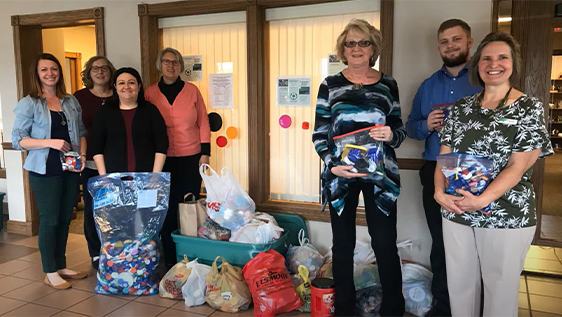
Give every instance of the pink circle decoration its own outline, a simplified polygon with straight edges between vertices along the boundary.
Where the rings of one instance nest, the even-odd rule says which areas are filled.
[[[282,115],[279,119],[279,124],[282,128],[286,128],[285,129],[290,127],[292,123],[292,120],[290,116],[288,115]]]
[[[221,147],[221,148],[226,146],[228,142],[226,137],[222,136],[218,136],[216,140],[217,146]]]

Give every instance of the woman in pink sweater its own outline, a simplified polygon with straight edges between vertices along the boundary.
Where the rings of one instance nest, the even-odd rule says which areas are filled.
[[[166,123],[169,142],[166,161],[163,171],[171,173],[171,188],[169,208],[161,233],[161,238],[165,255],[165,264],[170,267],[177,263],[175,245],[171,237],[171,233],[178,228],[178,204],[187,193],[193,193],[198,200],[202,181],[198,169],[201,164],[209,163],[210,149],[210,127],[205,104],[198,88],[192,84],[181,80],[180,75],[184,70],[184,62],[181,54],[173,48],[165,48],[158,55],[156,65],[162,76],[159,82],[150,86],[145,92],[146,100],[157,106]]]

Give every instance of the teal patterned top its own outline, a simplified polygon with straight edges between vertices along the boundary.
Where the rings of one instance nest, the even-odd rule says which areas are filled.
[[[312,137],[315,149],[325,164],[322,174],[322,193],[323,211],[328,201],[340,215],[344,207],[344,200],[348,193],[348,185],[353,182],[361,182],[372,183],[375,196],[375,203],[382,212],[388,215],[393,208],[400,191],[400,177],[394,149],[399,147],[407,135],[402,120],[397,83],[391,76],[382,74],[379,81],[370,85],[365,85],[360,89],[355,89],[353,85],[341,72],[333,76],[328,76],[320,86],[317,99],[315,127]],[[384,143],[383,161],[384,165],[384,176],[373,174],[365,177],[349,179],[335,176],[330,172],[331,168],[337,165],[342,165],[341,158],[336,155],[336,147],[332,138],[365,128],[371,127],[378,124],[385,124],[391,127],[393,135],[392,141]]]

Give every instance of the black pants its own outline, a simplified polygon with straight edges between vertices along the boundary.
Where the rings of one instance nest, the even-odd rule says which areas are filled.
[[[419,173],[423,189],[423,204],[426,216],[427,223],[432,237],[432,246],[430,256],[431,267],[433,273],[432,292],[434,299],[435,308],[442,312],[450,312],[450,306],[447,283],[445,252],[443,240],[441,206],[435,201],[434,196],[435,187],[434,184],[434,176],[436,165],[436,161],[426,161]]]
[[[87,243],[90,257],[99,256],[101,247],[101,245],[96,228],[93,212],[93,200],[87,188],[87,184],[89,179],[99,175],[97,171],[89,168],[84,168],[81,174],[82,187],[84,204],[84,233]]]
[[[177,263],[175,244],[171,236],[172,232],[178,229],[178,203],[183,201],[184,195],[188,193],[193,193],[199,200],[202,179],[199,173],[199,163],[200,155],[182,157],[167,157],[163,170],[165,172],[171,172],[170,200],[168,210],[160,235],[165,258],[165,262],[166,266],[170,267]]]
[[[353,316],[356,301],[353,274],[353,258],[356,239],[356,212],[359,194],[362,190],[364,196],[366,217],[372,246],[376,256],[380,279],[384,296],[380,310],[380,316],[403,316],[405,304],[402,292],[402,279],[400,261],[396,245],[397,235],[397,217],[396,206],[389,216],[384,215],[374,203],[374,185],[363,183],[355,182],[349,185],[349,192],[344,201],[345,205],[340,217],[331,206],[330,211],[333,239],[333,245],[332,249],[333,257],[333,274],[336,291],[335,302],[335,315],[340,316]]]

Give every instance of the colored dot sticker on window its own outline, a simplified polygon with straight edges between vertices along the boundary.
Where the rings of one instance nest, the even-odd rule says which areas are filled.
[[[217,146],[221,147],[221,148],[226,146],[228,142],[226,137],[222,136],[218,136],[220,137],[217,137],[216,142]]]
[[[302,129],[304,130],[308,130],[309,128],[309,122],[305,121],[302,123]]]
[[[226,133],[227,138],[232,139],[233,139],[237,138],[238,134],[238,131],[236,127],[231,126],[227,128]]]
[[[282,115],[279,119],[279,124],[282,128],[286,128],[285,129],[290,127],[292,123],[292,120],[290,116],[288,115]]]

